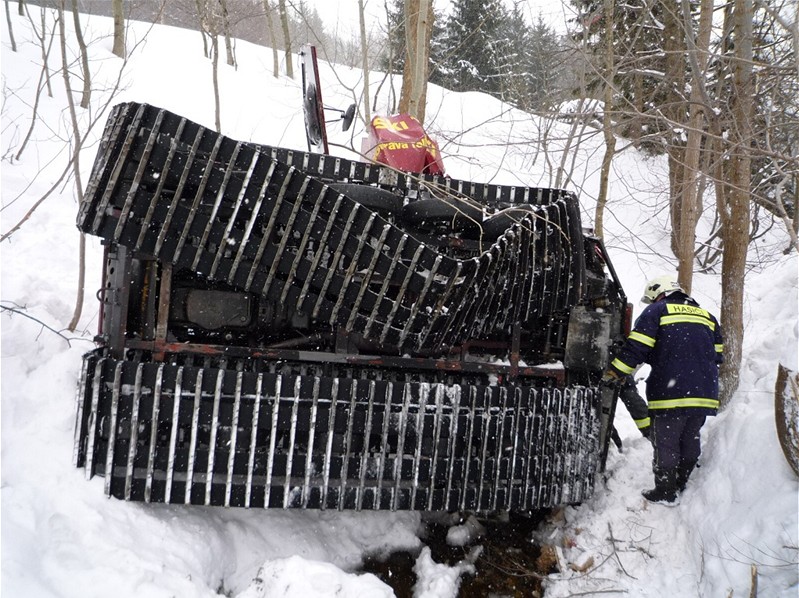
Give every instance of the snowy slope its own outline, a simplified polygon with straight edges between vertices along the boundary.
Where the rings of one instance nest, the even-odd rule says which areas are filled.
[[[2,427],[0,436],[2,463],[2,595],[15,597],[126,596],[391,596],[391,589],[373,576],[352,574],[366,553],[420,547],[417,513],[268,512],[130,504],[104,498],[101,479],[87,480],[71,463],[75,388],[82,353],[90,348],[99,313],[93,290],[99,287],[101,249],[96,239],[87,239],[87,295],[78,332],[58,335],[42,325],[61,331],[71,317],[76,291],[78,234],[74,224],[77,207],[72,183],[60,184],[16,234],[0,245],[2,268]],[[679,508],[644,507],[639,491],[650,484],[651,447],[640,438],[622,407],[617,422],[625,441],[625,453],[611,452],[606,483],[588,503],[568,510],[540,534],[561,547],[564,563],[595,564],[584,573],[568,571],[550,577],[548,596],[611,591],[637,596],[738,596],[749,593],[750,565],[758,565],[761,598],[797,594],[797,481],[782,457],[774,431],[773,390],[778,360],[797,370],[797,261],[772,250],[785,241],[777,235],[760,248],[774,263],[747,276],[747,325],[741,388],[729,409],[706,425],[703,467],[695,474]],[[478,93],[456,94],[432,87],[428,97],[429,130],[440,141],[448,171],[454,177],[509,184],[552,185],[569,124],[543,122]],[[109,93],[124,64],[111,54],[111,20],[86,16],[95,91],[91,111],[81,111],[81,119],[99,118],[80,160],[85,183],[107,104],[133,100],[165,107],[211,127],[214,121],[210,67],[197,32],[133,24],[128,48],[136,47],[123,70],[119,92],[112,100]],[[7,232],[56,181],[65,167],[70,136],[62,78],[53,76],[54,98],[42,97],[33,136],[20,160],[12,160],[28,130],[41,59],[29,22],[11,14],[18,52],[11,52],[7,25],[3,22],[2,195],[0,230]],[[647,160],[629,150],[615,159],[607,237],[611,254],[630,296],[636,298],[647,277],[670,269],[665,211],[657,207],[667,175],[662,160]],[[232,138],[305,149],[298,81],[271,77],[271,51],[239,42],[237,70],[220,64],[222,130]],[[574,162],[572,188],[581,192],[585,221],[590,224],[602,152],[599,134],[568,155]],[[348,88],[360,88],[361,76],[355,69],[322,67],[325,103],[342,108],[353,100]],[[423,552],[417,567],[424,578],[416,592],[432,598],[456,595],[457,572],[440,569]],[[694,294],[704,306],[718,313],[719,283],[717,276],[699,276]],[[344,134],[335,127],[330,132],[337,154],[353,156],[341,146],[360,147],[360,131]],[[382,80],[376,72],[371,78],[374,93]],[[55,44],[50,68],[61,61]],[[535,152],[545,144],[551,153]]]

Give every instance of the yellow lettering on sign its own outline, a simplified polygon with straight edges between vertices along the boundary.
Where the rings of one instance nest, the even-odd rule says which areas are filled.
[[[405,121],[401,121],[394,123],[387,119],[382,117],[376,117],[373,121],[373,125],[375,129],[381,129],[399,131],[410,129],[408,125]]]
[[[700,316],[705,317],[709,317],[709,313],[705,310],[701,308],[688,305],[672,304],[667,304],[667,312],[670,314],[687,314]]]

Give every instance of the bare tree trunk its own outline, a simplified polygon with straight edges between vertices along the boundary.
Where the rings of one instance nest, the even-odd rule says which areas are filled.
[[[663,10],[665,65],[665,82],[668,87],[664,112],[668,134],[667,145],[670,191],[670,211],[672,227],[671,236],[671,249],[675,256],[679,256],[680,222],[680,213],[682,208],[683,194],[682,187],[684,179],[683,171],[684,159],[684,144],[677,129],[684,128],[686,122],[684,93],[685,87],[684,35],[682,29],[682,20],[678,13],[679,5],[674,2],[659,0]]]
[[[289,28],[288,17],[285,0],[278,0],[279,4],[278,4],[284,39],[284,46],[286,62],[286,73],[289,78],[294,78],[293,67],[293,56],[291,44],[291,38]]]
[[[720,369],[720,398],[722,407],[728,403],[739,385],[744,331],[743,320],[743,296],[750,223],[749,198],[751,187],[751,155],[754,107],[753,46],[753,0],[734,0],[734,29],[735,35],[733,80],[731,106],[734,126],[730,127],[731,156],[730,187],[726,204],[721,209],[723,228],[724,250],[722,258],[722,294],[721,319],[725,332],[725,360]]]
[[[66,46],[66,30],[64,22],[65,0],[61,0],[58,11],[60,15],[58,19],[60,36],[62,63],[62,70],[73,133],[72,166],[75,182],[78,202],[83,199],[83,190],[79,159],[82,148],[82,138],[78,122],[71,85]],[[80,232],[79,253],[78,284],[76,302],[72,318],[67,327],[71,332],[76,329],[81,316],[85,290],[85,235]],[[77,20],[76,5],[76,0],[73,0],[73,14]]]
[[[17,51],[15,39],[14,39],[12,23],[10,15],[9,0],[5,0],[5,10],[7,21],[8,28],[12,51],[15,52]]]
[[[113,54],[121,58],[125,58],[125,54],[126,50],[125,45],[125,28],[123,4],[123,0],[112,0],[112,9],[114,28]]]
[[[50,37],[50,42],[45,47],[46,31],[46,16],[47,12],[45,8],[41,8],[40,12],[41,18],[41,36],[39,37],[43,64],[43,70],[45,74],[45,78],[48,97],[53,97],[51,81],[51,77],[48,64],[48,59],[53,42],[55,38],[55,27]],[[33,26],[32,19],[31,22]]]
[[[207,36],[207,22],[208,18],[206,0],[195,0],[195,5],[200,23],[199,32],[201,33],[203,44],[204,57],[209,59],[209,50]]]
[[[364,0],[358,0],[359,16],[359,23],[361,42],[361,52],[363,75],[363,87],[362,100],[364,112],[364,120],[367,124],[371,122],[370,97],[369,99],[370,83],[368,53],[368,41],[366,33],[364,9]]]
[[[610,170],[615,149],[616,140],[613,130],[612,114],[613,104],[615,71],[614,58],[613,19],[609,16],[614,14],[614,0],[604,0],[605,28],[605,67],[604,72],[605,82],[603,120],[603,132],[605,144],[605,151],[601,165],[599,194],[595,211],[595,233],[598,237],[603,238],[603,224],[604,210],[607,202]]]
[[[406,51],[406,58],[399,107],[399,112],[406,112],[423,123],[425,117],[427,81],[430,42],[432,34],[433,18],[432,2],[428,0],[408,0],[405,7]]]
[[[694,54],[690,97],[689,112],[689,121],[684,156],[681,208],[679,214],[679,231],[677,244],[678,272],[678,280],[685,292],[690,294],[691,290],[696,241],[696,228],[702,203],[699,191],[700,163],[701,148],[703,143],[704,113],[703,102],[705,98],[704,90],[713,12],[713,0],[702,0],[698,33],[696,41],[693,40],[691,11],[688,0],[682,0],[683,23],[688,51]]]
[[[44,80],[47,77],[47,85],[49,88],[49,74],[47,60],[49,53],[48,49],[40,74],[32,109],[31,123],[24,139],[18,151],[15,156],[16,161],[20,159],[31,137],[38,118],[38,109],[42,91],[45,85]],[[49,95],[52,97],[52,93]]]
[[[236,60],[230,30],[230,23],[227,0],[218,0],[222,13],[222,20],[223,32],[225,40],[226,55],[227,65],[236,67]]]
[[[77,0],[71,0],[75,32],[76,37],[80,51],[82,76],[83,80],[83,90],[80,105],[82,109],[88,109],[91,98],[91,77],[88,59],[88,53],[86,44],[84,40],[80,23]],[[65,43],[64,39],[61,43]]]
[[[18,12],[19,16],[24,16],[25,12],[25,5],[24,0],[18,0]]]
[[[276,79],[279,75],[279,56],[277,48],[278,43],[275,32],[274,24],[272,16],[272,8],[270,0],[263,0],[263,4],[267,21],[270,44],[272,48],[273,58],[273,75]]]
[[[219,47],[218,35],[216,31],[211,31],[211,38],[212,66],[212,75],[214,96],[215,108],[215,123],[216,131],[221,133],[221,107],[219,90],[218,71]]]

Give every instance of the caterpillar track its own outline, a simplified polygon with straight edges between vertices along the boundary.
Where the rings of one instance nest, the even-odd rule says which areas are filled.
[[[80,230],[102,238],[106,248],[98,348],[85,356],[78,397],[74,462],[90,476],[103,475],[107,495],[135,501],[270,508],[462,510],[530,510],[582,501],[592,494],[595,474],[602,468],[615,398],[603,397],[595,385],[613,343],[623,337],[627,303],[600,241],[582,233],[576,196],[561,190],[477,184],[448,178],[400,173],[379,165],[233,140],[163,109],[129,102],[115,107],[108,120],[78,219]]]

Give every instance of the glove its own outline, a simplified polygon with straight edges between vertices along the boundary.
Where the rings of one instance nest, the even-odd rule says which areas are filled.
[[[601,378],[601,382],[605,384],[615,384],[621,381],[621,377],[616,371],[611,368],[607,369]]]

